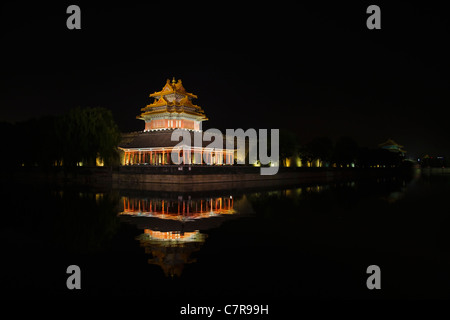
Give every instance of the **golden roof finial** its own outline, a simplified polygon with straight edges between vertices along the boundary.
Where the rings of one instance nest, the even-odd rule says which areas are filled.
[[[175,77],[173,77],[172,81],[172,85],[175,85],[176,83]]]

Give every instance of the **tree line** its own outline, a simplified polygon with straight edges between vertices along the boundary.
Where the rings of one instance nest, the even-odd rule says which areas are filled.
[[[0,161],[1,165],[14,166],[35,166],[48,167],[58,165],[66,167],[73,167],[81,164],[91,166],[96,165],[97,158],[106,165],[119,165],[119,155],[117,148],[121,135],[110,110],[98,107],[94,108],[83,108],[79,107],[70,110],[66,114],[59,116],[47,116],[20,122],[13,124],[4,122],[0,123],[0,133],[4,140],[4,151]]]
[[[312,163],[317,160],[321,160],[322,166],[332,166],[343,167],[352,166],[364,168],[374,166],[384,166],[388,167],[401,165],[403,159],[400,155],[381,148],[369,148],[359,146],[353,138],[346,136],[339,137],[334,143],[329,137],[317,137],[306,143],[301,143],[295,133],[285,130],[280,130],[280,159],[283,166],[287,166],[288,159],[295,157],[300,157],[302,161]]]
[[[82,164],[86,166],[95,166],[98,158],[107,166],[120,164],[120,158],[117,146],[121,139],[121,134],[110,110],[103,108],[85,108],[77,107],[60,116],[48,116],[15,123],[0,122],[0,132],[3,139],[3,150],[0,164],[4,166],[37,166],[44,167],[57,166],[72,167]],[[399,166],[403,160],[399,155],[380,148],[371,149],[358,146],[354,139],[350,137],[342,137],[333,142],[329,137],[317,137],[306,143],[301,143],[297,135],[289,130],[280,130],[280,157],[281,165],[286,166],[289,158],[300,157],[304,166],[306,162],[312,163],[319,159],[323,166],[347,167],[352,165],[356,167],[385,166]]]

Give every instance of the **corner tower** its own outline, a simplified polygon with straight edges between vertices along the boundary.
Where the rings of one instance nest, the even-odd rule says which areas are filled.
[[[198,98],[194,94],[186,92],[180,79],[177,82],[174,77],[172,81],[168,79],[161,91],[150,94],[149,96],[154,99],[153,103],[141,109],[142,114],[136,118],[146,121],[144,131],[149,131],[180,128],[189,130],[198,131],[202,131],[202,121],[208,120],[205,115],[201,107],[193,104],[192,99]]]

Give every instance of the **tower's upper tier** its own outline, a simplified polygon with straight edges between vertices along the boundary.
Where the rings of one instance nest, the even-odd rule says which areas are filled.
[[[161,91],[150,94],[150,97],[154,98],[154,102],[141,109],[142,114],[136,118],[146,121],[145,130],[157,130],[173,128],[182,128],[196,130],[201,130],[200,122],[208,120],[205,115],[201,107],[193,104],[192,99],[197,97],[196,95],[186,92],[180,79],[178,81],[166,79],[168,80]]]

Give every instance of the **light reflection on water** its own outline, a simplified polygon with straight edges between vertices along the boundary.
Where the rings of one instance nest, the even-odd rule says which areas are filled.
[[[223,296],[288,297],[295,296],[358,297],[366,293],[358,288],[365,273],[357,271],[374,261],[389,269],[399,283],[394,291],[385,287],[383,295],[420,297],[422,292],[434,292],[438,296],[446,296],[445,286],[450,283],[442,269],[450,257],[449,235],[450,219],[443,208],[448,204],[449,177],[423,177],[418,179],[384,178],[302,185],[274,190],[264,189],[218,191],[189,193],[128,190],[81,190],[77,188],[47,189],[40,187],[25,189],[21,186],[5,190],[5,202],[0,246],[4,256],[2,286],[14,294],[33,293],[66,294],[64,272],[67,265],[78,264],[88,277],[84,278],[82,296],[100,296],[137,295],[154,298],[177,295],[170,287],[175,286],[181,294],[190,287],[193,297]],[[430,291],[425,280],[413,286],[408,279],[423,279],[413,272],[429,271],[440,277]],[[37,278],[28,272],[29,261],[39,261],[34,270],[44,276]],[[147,291],[150,286],[158,287],[158,292]],[[408,270],[397,267],[407,264]],[[221,290],[210,291],[213,286]]]
[[[231,194],[209,197],[192,197],[188,195],[181,195],[163,198],[149,195],[133,196],[122,196],[120,201],[121,207],[119,215],[121,223],[128,223],[134,225],[144,232],[135,238],[144,249],[146,254],[150,255],[148,263],[160,266],[166,277],[181,276],[185,265],[196,262],[196,259],[191,257],[193,253],[199,251],[209,235],[204,232],[210,229],[219,228],[225,221],[255,214],[252,203],[248,196],[254,201],[259,198],[274,198],[297,199],[302,196],[320,193],[331,188],[355,188],[355,181],[348,182],[329,184],[318,184],[286,189],[257,192],[235,196]]]
[[[192,253],[198,251],[206,240],[207,235],[201,231],[219,227],[224,221],[253,213],[251,206],[245,196],[236,198],[231,195],[215,197],[195,198],[180,195],[176,198],[136,197],[123,196],[121,200],[122,209],[119,215],[121,221],[136,225],[143,233],[136,237],[141,247],[145,248],[145,253],[152,256],[148,260],[149,264],[159,265],[168,277],[180,276],[186,264],[194,263],[197,259],[191,258]]]

